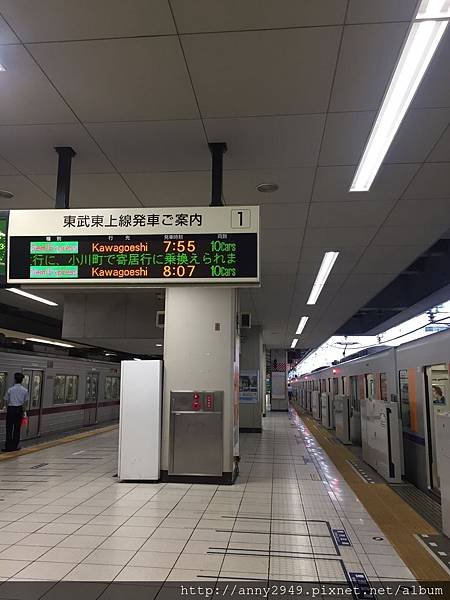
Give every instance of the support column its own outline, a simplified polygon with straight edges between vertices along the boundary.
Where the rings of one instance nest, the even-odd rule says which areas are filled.
[[[69,208],[70,183],[71,175],[71,167],[72,159],[76,154],[72,147],[54,147],[58,155],[58,167],[57,184],[55,208]]]
[[[240,402],[240,431],[245,432],[261,432],[262,428],[262,414],[264,391],[264,386],[262,385],[263,377],[261,370],[261,359],[263,349],[261,327],[252,327],[250,328],[241,330],[241,347],[240,370],[241,387]],[[255,395],[253,390],[256,384],[257,391]]]
[[[168,481],[178,481],[229,484],[233,482],[235,469],[235,458],[239,453],[239,406],[238,402],[239,356],[239,339],[237,333],[237,294],[235,289],[214,287],[190,287],[180,286],[166,289],[164,358],[163,428],[162,432],[161,479]],[[223,391],[223,420],[222,473],[215,476],[208,476],[201,474],[181,475],[170,472],[171,459],[170,397],[171,391],[188,391],[192,392],[213,391]],[[192,434],[186,429],[182,436],[190,436],[186,443],[186,452],[195,452],[196,444],[203,441],[195,438],[195,432],[192,428]]]
[[[288,394],[287,389],[287,354],[286,350],[274,349],[271,352],[271,411],[287,411],[288,407],[288,403],[287,398]]]

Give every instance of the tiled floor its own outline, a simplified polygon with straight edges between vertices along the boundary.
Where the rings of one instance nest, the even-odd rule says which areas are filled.
[[[123,582],[233,580],[347,581],[350,573],[362,573],[371,581],[412,579],[412,575],[301,421],[290,420],[286,414],[272,414],[265,419],[263,434],[241,435],[240,477],[234,486],[118,483],[115,478],[117,457],[117,432],[111,432],[0,463],[0,581],[0,598],[7,581],[40,581],[44,582],[69,581]],[[340,530],[339,539],[348,538],[348,545],[338,545],[334,530]]]

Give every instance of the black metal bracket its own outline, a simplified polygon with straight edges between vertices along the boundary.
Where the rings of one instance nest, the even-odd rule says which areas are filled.
[[[57,184],[55,208],[69,208],[70,181],[71,175],[71,165],[72,159],[76,154],[72,147],[54,147],[58,155],[58,167]]]
[[[212,156],[212,190],[210,206],[223,206],[223,156],[227,149],[227,144],[220,142],[208,143],[208,145]]]

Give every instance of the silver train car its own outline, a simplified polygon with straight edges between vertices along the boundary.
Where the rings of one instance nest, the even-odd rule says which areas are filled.
[[[311,413],[311,398],[313,391],[328,392],[332,398],[339,394],[348,395],[350,403],[350,431],[352,444],[361,445],[361,400],[365,398],[398,402],[401,419],[403,460],[403,474],[405,479],[424,491],[431,491],[439,494],[440,486],[436,447],[436,413],[450,410],[449,368],[450,364],[450,329],[392,348],[374,349],[374,353],[356,358],[303,375],[292,383],[294,401]]]
[[[21,440],[30,439],[45,435],[74,430],[99,423],[103,423],[119,420],[120,386],[120,364],[70,357],[42,356],[18,352],[0,352],[0,435],[0,439],[4,441],[5,431],[5,417],[4,398],[6,390],[14,383],[14,372],[24,373],[23,385],[29,390],[28,425],[22,428]]]

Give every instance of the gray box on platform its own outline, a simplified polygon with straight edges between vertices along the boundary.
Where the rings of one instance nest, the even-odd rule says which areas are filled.
[[[170,391],[170,442],[169,475],[222,475],[223,431],[223,407],[224,391],[199,391],[192,390],[188,391]]]

